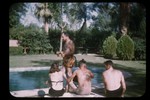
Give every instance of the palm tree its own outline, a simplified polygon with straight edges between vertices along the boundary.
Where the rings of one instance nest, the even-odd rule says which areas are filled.
[[[51,12],[48,8],[48,3],[39,3],[37,4],[36,5],[36,9],[35,14],[39,20],[42,19],[44,23],[44,27],[47,34],[48,32],[48,28],[49,30],[48,26],[49,28],[48,23],[52,18],[52,16],[53,16]]]

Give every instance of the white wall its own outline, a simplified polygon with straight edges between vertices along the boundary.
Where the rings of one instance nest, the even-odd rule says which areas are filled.
[[[18,45],[19,47],[18,40],[9,40],[9,47],[18,47]]]

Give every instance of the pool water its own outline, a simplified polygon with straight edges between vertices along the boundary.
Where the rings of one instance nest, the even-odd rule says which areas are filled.
[[[49,77],[48,78],[48,74],[49,70],[37,70],[35,71],[31,71],[15,72],[10,72],[9,75],[9,90],[12,91],[24,90],[35,89],[41,88],[45,88],[49,87],[45,84],[45,81],[47,81]],[[105,69],[104,67],[98,67],[90,65],[91,66],[86,67],[94,74],[94,78],[92,80],[92,85],[100,86],[102,82],[102,77],[101,79],[102,73]],[[77,67],[73,67],[73,72],[76,68],[77,70]],[[66,84],[66,82],[63,83]]]

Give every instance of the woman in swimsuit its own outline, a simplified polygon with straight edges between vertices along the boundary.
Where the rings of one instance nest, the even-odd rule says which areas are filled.
[[[49,95],[54,96],[62,96],[63,95],[65,91],[63,87],[63,76],[66,80],[66,76],[65,73],[62,73],[64,72],[59,69],[59,65],[57,63],[53,63],[51,66],[50,70],[49,71],[49,81],[46,81],[46,84],[49,84],[50,88],[49,91]]]

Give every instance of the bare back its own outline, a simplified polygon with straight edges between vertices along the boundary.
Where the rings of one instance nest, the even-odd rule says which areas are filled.
[[[56,90],[61,90],[63,87],[63,72],[61,71],[57,72],[56,72],[49,74],[51,82],[52,82],[52,88]]]
[[[91,75],[90,77],[91,73],[91,72],[87,69],[83,71],[81,69],[77,69],[79,70],[75,70],[77,71],[75,72],[78,78],[78,85],[79,83],[78,89],[79,89],[83,92],[81,93],[80,94],[84,93],[82,94],[90,93],[91,91]]]
[[[121,85],[121,82],[123,75],[121,71],[114,69],[112,70],[107,70],[103,72],[103,77],[105,86],[107,90],[114,90],[118,89]]]

